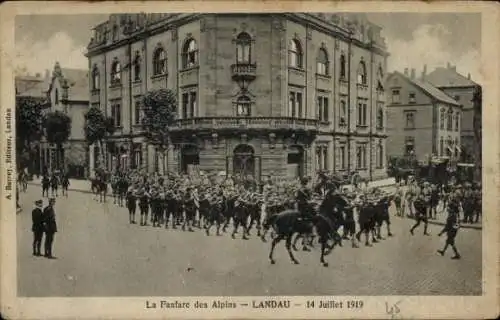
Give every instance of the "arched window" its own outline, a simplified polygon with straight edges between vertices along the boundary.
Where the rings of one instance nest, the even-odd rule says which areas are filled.
[[[460,131],[460,113],[458,112],[456,113],[455,122],[455,131],[458,131],[456,132]]]
[[[251,61],[251,44],[252,40],[249,34],[245,32],[241,32],[237,37],[236,42],[236,51],[237,63],[240,64],[249,64]]]
[[[120,62],[116,59],[115,59],[112,64],[111,67],[111,84],[115,84],[120,83],[121,79],[121,67]]]
[[[58,88],[56,88],[55,91],[55,104],[58,105],[59,103],[59,95]]]
[[[447,129],[448,131],[452,131],[453,129],[453,112],[450,110],[448,113],[447,125]]]
[[[141,60],[139,52],[136,52],[134,60],[134,81],[140,81],[141,79]]]
[[[341,79],[345,79],[346,77],[346,59],[344,54],[342,53],[340,56],[340,77]]]
[[[329,68],[328,57],[327,51],[323,48],[321,48],[318,53],[317,60],[317,73],[321,75],[328,75],[329,72],[328,71]]]
[[[198,50],[196,41],[193,39],[188,39],[184,45],[182,53],[183,55],[183,68],[188,68],[196,66],[198,63]]]
[[[237,116],[246,117],[250,116],[251,114],[251,102],[249,98],[245,96],[243,96],[238,98],[236,106],[237,108],[236,113],[237,111]]]
[[[382,107],[379,107],[377,111],[377,127],[378,129],[382,129],[384,126],[384,112]]]
[[[443,109],[441,109],[440,114],[440,129],[443,130],[445,129],[445,110]]]
[[[357,84],[366,85],[367,83],[367,73],[366,66],[364,62],[365,61],[360,61],[357,74]]]
[[[379,141],[377,148],[377,166],[378,168],[382,168],[384,165],[384,149],[383,142],[381,141]]]
[[[300,42],[296,39],[292,39],[289,43],[289,65],[290,67],[301,68],[303,67],[302,63],[303,61],[302,60],[303,54]]]
[[[153,75],[161,75],[166,74],[167,68],[166,69],[167,64],[167,60],[166,53],[162,47],[158,47],[154,52],[153,59]]]
[[[92,72],[92,90],[99,90],[100,86],[100,78],[99,71],[96,65],[94,65]]]

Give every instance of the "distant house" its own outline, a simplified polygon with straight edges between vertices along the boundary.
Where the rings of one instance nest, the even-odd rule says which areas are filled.
[[[387,152],[388,156],[397,156],[414,155],[418,161],[427,161],[431,155],[456,159],[460,156],[461,150],[460,120],[462,116],[462,107],[457,101],[427,82],[416,78],[414,68],[409,75],[406,68],[404,73],[396,72],[388,75],[386,86],[388,91],[387,114],[388,131]]]
[[[57,61],[52,72],[52,77],[48,89],[48,94],[50,102],[50,108],[45,112],[60,111],[66,113],[71,119],[72,123],[71,128],[71,133],[68,141],[63,147],[62,155],[58,158],[55,153],[55,147],[44,142],[42,150],[42,163],[47,170],[64,169],[73,177],[79,178],[85,176],[88,163],[88,148],[85,140],[84,131],[84,117],[89,105],[89,85],[88,70],[62,68]]]
[[[19,98],[29,97],[39,101],[45,105],[43,106],[49,108],[47,89],[50,82],[50,74],[48,69],[43,77],[39,72],[35,75],[29,75],[25,74],[15,76],[16,108],[19,104],[18,103]],[[21,154],[17,154],[17,165],[21,168],[27,168],[30,173],[39,173],[42,167],[40,160],[40,149],[37,141],[30,146],[31,152]]]
[[[475,153],[474,124],[474,116],[476,111],[481,110],[474,107],[474,92],[482,87],[472,80],[469,73],[467,77],[458,73],[455,66],[448,64],[447,67],[440,67],[428,74],[424,72],[422,76],[424,80],[430,83],[456,100],[458,104],[462,105],[461,132],[461,137],[463,153],[463,161],[474,162]],[[477,125],[481,126],[481,121],[477,121]]]

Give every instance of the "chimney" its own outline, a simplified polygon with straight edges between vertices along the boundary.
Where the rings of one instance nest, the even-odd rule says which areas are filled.
[[[423,79],[421,80],[425,80],[427,71],[427,66],[428,65],[424,64],[421,78]]]
[[[410,77],[411,79],[415,79],[415,69],[413,68],[411,69],[411,73]]]
[[[470,73],[468,73],[467,78],[469,81],[471,78],[471,77]]]
[[[404,75],[407,76],[408,76],[408,68],[405,68],[404,71]]]

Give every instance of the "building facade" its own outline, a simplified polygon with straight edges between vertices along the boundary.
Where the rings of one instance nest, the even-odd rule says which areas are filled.
[[[474,162],[476,153],[475,146],[477,145],[474,135],[475,126],[481,125],[481,121],[475,123],[474,118],[477,110],[481,110],[481,106],[476,106],[477,101],[474,101],[474,94],[477,90],[481,90],[481,86],[472,80],[470,74],[464,76],[458,73],[455,66],[449,64],[445,67],[440,67],[428,74],[424,72],[422,75],[426,81],[430,83],[456,100],[462,107],[461,130],[462,152],[462,160],[468,162]]]
[[[398,157],[413,155],[420,161],[426,161],[432,157],[437,157],[455,159],[459,158],[461,153],[461,131],[462,108],[460,104],[452,98],[429,83],[416,78],[414,68],[410,74],[406,68],[404,73],[396,72],[389,74],[386,84],[388,91],[387,119],[389,125],[387,129],[388,137],[387,143],[388,155]]]
[[[105,152],[108,170],[117,165],[145,168],[149,171],[165,171],[187,172],[194,170],[225,172],[238,175],[267,176],[296,176],[313,175],[318,169],[346,173],[356,170],[364,177],[375,178],[385,176],[385,155],[386,125],[384,83],[387,55],[379,27],[370,23],[361,15],[323,14],[296,14],[159,14],[111,15],[107,21],[97,26],[88,48],[90,79],[90,104],[98,107],[114,119],[117,130],[105,146],[113,151],[91,148],[90,157],[95,158],[97,152]],[[148,143],[142,132],[140,98],[144,93],[161,88],[173,89],[178,95],[178,119],[171,128],[172,147],[164,154]]]
[[[89,79],[87,70],[63,68],[56,62],[53,70],[52,75],[47,91],[51,108],[44,109],[44,113],[59,111],[68,115],[71,120],[71,132],[68,140],[64,145],[58,156],[56,145],[51,145],[44,140],[42,141],[40,153],[41,163],[41,171],[46,170],[51,171],[57,169],[64,169],[71,177],[78,178],[82,178],[86,176],[88,168],[88,147],[84,136],[85,113],[88,109],[89,105],[89,92],[88,87]]]

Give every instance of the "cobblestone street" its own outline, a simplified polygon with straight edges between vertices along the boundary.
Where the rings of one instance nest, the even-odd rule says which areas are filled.
[[[371,247],[351,248],[349,241],[326,257],[330,264],[327,269],[319,264],[319,250],[314,248],[312,253],[299,251],[295,254],[301,264],[295,266],[290,262],[283,243],[278,244],[275,253],[277,264],[272,266],[267,258],[271,244],[262,242],[253,234],[251,240],[231,239],[229,234],[208,237],[199,230],[193,233],[129,224],[127,209],[115,206],[109,198],[105,205],[94,201],[92,195],[80,192],[71,192],[68,198],[57,198],[56,213],[59,230],[55,238],[54,252],[57,259],[51,260],[31,256],[31,211],[34,201],[40,197],[40,187],[30,185],[27,193],[21,193],[21,204],[24,210],[17,215],[18,270],[18,296],[117,296],[262,295],[481,295],[481,230],[460,229],[456,243],[462,256],[461,260],[451,260],[451,249],[443,258],[435,252],[443,246],[445,237],[436,237],[442,226],[430,225],[431,236],[425,238],[421,227],[412,237],[408,231],[413,221],[392,216],[394,236]]]

